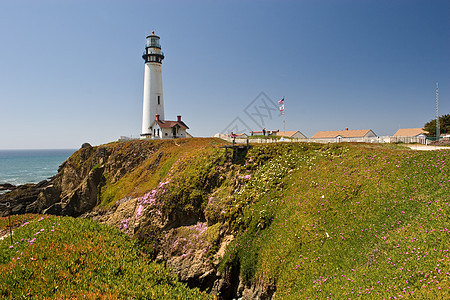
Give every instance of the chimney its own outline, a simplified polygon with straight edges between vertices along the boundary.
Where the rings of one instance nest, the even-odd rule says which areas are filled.
[[[350,129],[346,128],[345,127],[345,131],[348,131]]]
[[[181,115],[178,115],[177,118],[177,122],[181,122]]]
[[[156,121],[158,121],[159,123],[160,119],[160,115],[158,114],[156,114],[155,117],[156,117]]]

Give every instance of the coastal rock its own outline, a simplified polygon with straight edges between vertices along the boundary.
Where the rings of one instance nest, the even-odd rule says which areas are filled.
[[[74,191],[66,197],[60,201],[65,204],[62,214],[65,215],[78,216],[90,210],[96,206],[99,188],[99,185],[102,179],[103,169],[102,167],[98,167],[98,168],[91,170],[88,175]]]
[[[110,183],[114,183],[140,165],[145,160],[157,150],[152,143],[137,141],[117,144],[112,147],[107,145],[94,147],[86,143],[58,168],[58,173],[48,181],[43,181],[37,184],[27,184],[17,187],[10,191],[0,195],[0,202],[11,202],[11,213],[48,213],[60,215],[79,216],[89,212],[97,205],[100,191],[106,180],[105,172]],[[4,206],[0,206],[0,216],[6,216],[10,212]],[[5,190],[14,187],[4,183],[2,186]]]
[[[77,217],[90,210],[96,206],[99,186],[102,179],[103,168],[99,167],[90,171],[87,177],[82,180],[81,183],[57,203],[54,202],[54,196],[59,194],[56,188],[52,186],[41,192],[39,201],[41,210],[45,213],[61,215],[67,215]],[[63,192],[67,193],[67,189]]]
[[[13,190],[4,194],[0,195],[0,203],[10,202],[10,208],[8,208],[4,205],[0,205],[0,216],[6,216],[11,213],[16,214],[32,213],[39,212],[34,209],[35,204],[33,203],[37,200],[40,193],[49,183],[48,181],[43,181],[38,184],[28,184],[22,185],[17,187]]]
[[[16,188],[16,186],[9,183],[2,183],[4,184],[0,184],[0,191],[14,190],[12,189]]]
[[[276,291],[276,290],[275,286],[271,285],[263,286],[264,285],[253,284],[255,285],[247,286],[245,287],[242,293],[242,299],[246,299],[251,300],[251,299],[262,300],[269,300],[273,298]]]
[[[185,282],[191,287],[198,287],[204,290],[210,286],[211,286],[214,281],[216,272],[214,268],[209,264],[205,256],[205,253],[203,249],[197,249],[192,251],[193,252],[186,256],[174,256],[170,257],[166,260],[166,264],[172,271],[174,273],[178,275],[181,281]]]

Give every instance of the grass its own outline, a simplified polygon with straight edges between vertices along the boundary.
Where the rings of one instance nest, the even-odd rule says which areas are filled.
[[[449,236],[448,195],[450,183],[449,168],[450,161],[447,152],[419,152],[353,145],[313,146],[284,146],[265,145],[252,150],[267,153],[277,152],[267,162],[255,167],[250,179],[233,199],[228,211],[238,231],[236,240],[229,247],[223,263],[239,268],[241,275],[246,281],[276,286],[276,299],[310,299],[371,297],[391,299],[408,296],[419,299],[450,298]]]
[[[14,230],[14,243],[11,247],[8,239],[0,240],[0,297],[13,299],[24,298],[76,299],[80,298],[97,299],[208,299],[214,298],[195,289],[191,290],[176,280],[164,266],[150,261],[141,255],[139,245],[118,230],[87,220],[64,217],[36,216],[32,219],[26,215],[27,221]],[[2,227],[6,221],[2,218]],[[15,215],[14,220],[21,219]]]

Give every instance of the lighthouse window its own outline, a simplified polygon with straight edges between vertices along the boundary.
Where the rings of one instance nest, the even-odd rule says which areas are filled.
[[[160,105],[160,96],[158,96],[158,105]]]
[[[159,38],[154,37],[150,37],[148,38],[147,39],[147,47],[155,47],[160,48]]]

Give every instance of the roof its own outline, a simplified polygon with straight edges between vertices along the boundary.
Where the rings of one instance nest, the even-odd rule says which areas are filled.
[[[406,128],[402,129],[398,129],[398,130],[393,136],[412,137],[417,136],[421,134],[427,135],[429,133],[421,128]]]
[[[180,128],[185,129],[189,129],[189,127],[182,121],[176,121],[160,120],[156,120],[153,122],[156,122],[160,128],[171,128],[176,126],[177,124]]]
[[[276,135],[278,136],[291,137],[297,133],[300,133],[303,137],[304,135],[299,131],[278,131]]]
[[[324,138],[335,138],[339,136],[343,138],[357,138],[366,136],[371,130],[370,129],[367,129],[363,130],[349,130],[329,131],[320,131],[311,137],[312,139],[317,138],[317,139]]]

